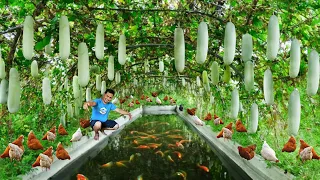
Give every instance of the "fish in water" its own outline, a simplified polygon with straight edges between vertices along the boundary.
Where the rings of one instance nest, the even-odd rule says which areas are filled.
[[[170,155],[168,155],[167,158],[169,161],[174,163],[174,161]]]
[[[158,150],[159,151],[155,152],[155,154],[159,154],[162,158],[164,155],[164,153],[162,151]]]
[[[77,174],[77,180],[88,180],[88,178],[82,174]]]
[[[179,170],[179,171],[174,174],[174,175],[179,176],[181,176],[183,179],[184,180],[188,179],[186,178],[187,176],[186,172],[185,172],[181,170]]]
[[[143,174],[142,174],[138,176],[136,180],[143,180]]]
[[[205,166],[198,164],[197,165],[198,167],[206,172],[209,172],[209,168]]]
[[[177,156],[180,160],[182,158],[182,154],[180,152],[176,151],[172,152],[178,155]]]
[[[125,161],[119,161],[115,163],[118,167],[127,167],[123,162]]]
[[[179,110],[182,111],[183,111],[183,107],[182,103],[179,107]]]
[[[134,148],[141,149],[150,149],[150,147],[145,145],[140,145],[137,147]]]
[[[141,156],[141,154],[139,153],[134,153],[136,154],[132,154],[130,157],[129,162],[132,162],[135,158],[137,156]]]
[[[106,168],[107,168],[111,167],[114,163],[112,161],[110,162],[109,162],[105,164],[101,165],[101,167]]]

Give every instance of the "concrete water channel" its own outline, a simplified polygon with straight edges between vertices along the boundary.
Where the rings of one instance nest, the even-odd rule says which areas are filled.
[[[75,169],[79,169],[88,159],[92,159],[110,143],[110,138],[115,136],[118,134],[127,126],[144,115],[154,115],[175,114],[193,131],[199,135],[207,144],[214,153],[220,160],[223,166],[227,168],[228,172],[233,179],[252,179],[256,180],[265,179],[277,179],[275,180],[292,179],[295,177],[290,174],[285,174],[283,170],[274,166],[268,167],[262,157],[256,154],[256,155],[252,160],[248,161],[240,157],[238,153],[237,146],[240,144],[230,141],[224,141],[221,137],[220,139],[216,138],[217,133],[213,132],[210,127],[195,125],[191,116],[181,111],[175,106],[146,106],[133,110],[131,113],[133,117],[130,122],[125,115],[116,119],[120,126],[119,130],[105,131],[107,135],[101,136],[99,141],[96,141],[91,137],[84,136],[79,142],[74,142],[71,147],[66,148],[71,157],[71,160],[61,161],[57,160],[55,156],[53,163],[48,171],[44,170],[39,167],[30,172],[22,177],[22,179],[42,179],[69,179]]]

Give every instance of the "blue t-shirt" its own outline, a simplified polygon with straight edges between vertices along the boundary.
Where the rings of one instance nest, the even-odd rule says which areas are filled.
[[[116,108],[116,106],[110,102],[106,104],[105,105],[100,97],[99,99],[92,100],[95,102],[96,102],[96,106],[92,107],[92,113],[90,121],[91,120],[98,120],[102,122],[103,122],[107,121],[108,117],[109,114],[111,110],[115,110]]]

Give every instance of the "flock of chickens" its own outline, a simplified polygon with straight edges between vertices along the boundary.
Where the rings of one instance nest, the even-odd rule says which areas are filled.
[[[304,140],[300,139],[300,147],[299,152],[297,156],[301,156],[300,157],[302,161],[303,162],[307,160],[315,159],[319,160],[320,158],[315,151],[313,147],[308,145]],[[265,140],[262,146],[261,154],[264,159],[275,162],[279,162],[279,161],[274,150],[268,145],[266,141]],[[250,160],[255,156],[256,145],[254,144],[246,147],[238,146],[238,151],[240,156],[245,159]],[[226,126],[222,128],[222,129],[217,136],[217,138],[231,139],[233,134],[232,122],[231,122]],[[295,151],[296,149],[297,144],[296,143],[296,139],[292,136],[291,136],[287,143],[283,146],[282,152],[288,152],[290,153]],[[191,108],[193,109],[187,109],[187,113],[192,117],[194,118],[194,123],[197,125],[201,125],[201,127],[204,123],[204,122],[200,120],[196,115],[195,117],[196,108]],[[236,131],[239,132],[247,132],[246,128],[245,127],[240,120],[236,120]],[[222,120],[216,115],[214,115],[213,123],[216,125],[223,124],[224,124]],[[209,112],[204,119],[208,121],[212,120],[212,116]]]

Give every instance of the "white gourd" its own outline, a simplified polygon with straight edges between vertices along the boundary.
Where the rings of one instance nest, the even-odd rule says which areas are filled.
[[[252,56],[253,50],[252,36],[251,35],[247,33],[242,36],[242,60],[245,62],[249,61],[249,59],[250,61]]]
[[[185,46],[184,33],[182,28],[176,28],[174,34],[174,51],[175,65],[176,71],[180,73],[183,72],[185,65]]]
[[[197,86],[200,87],[201,85],[201,81],[199,76],[197,76],[196,79]]]
[[[73,90],[73,94],[75,99],[79,97],[80,95],[80,89],[78,81],[78,76],[73,76],[73,84],[72,82]]]
[[[254,86],[254,65],[251,61],[247,61],[246,63],[245,61],[245,66],[244,77],[245,87],[246,91],[251,92],[249,91],[253,90]]]
[[[219,66],[217,62],[213,62],[211,66],[211,81],[213,85],[217,85],[219,82]]]
[[[164,63],[161,59],[159,62],[159,71],[162,72],[164,71]]]
[[[289,135],[294,135],[294,136],[298,135],[298,132],[300,124],[301,110],[300,97],[299,93],[297,89],[296,89],[291,93],[290,97],[289,102],[288,112],[288,125]]]
[[[18,111],[20,107],[20,103],[21,87],[19,78],[19,74],[17,70],[15,68],[11,68],[9,74],[9,80],[8,93],[7,106],[10,113],[14,113]]]
[[[31,60],[33,56],[34,46],[34,21],[32,17],[33,16],[26,16],[25,19],[23,27],[23,39],[22,43],[23,49],[23,55],[26,59]]]
[[[69,89],[69,85],[68,81],[69,83],[68,77],[65,77],[64,86],[64,88],[67,92]]]
[[[74,113],[75,117],[78,117],[80,113],[79,103],[78,105],[77,101],[75,101],[74,104]]]
[[[46,45],[45,48],[45,53],[49,55],[51,55],[53,52],[53,48],[51,47],[51,43],[50,43]]]
[[[99,24],[97,27],[96,33],[95,50],[95,54],[97,58],[97,59],[102,60],[104,56],[104,28],[102,24]]]
[[[290,54],[290,65],[289,74],[291,78],[294,78],[298,76],[300,68],[300,60],[301,56],[300,51],[300,44],[298,40],[297,39],[293,39],[291,43]]]
[[[136,78],[134,78],[133,83],[134,87],[137,87],[138,86],[138,82]]]
[[[36,60],[33,60],[31,64],[31,76],[34,77],[38,77],[39,73],[38,75],[38,64]]]
[[[124,34],[122,34],[122,36],[121,34],[119,38],[118,53],[118,62],[122,65],[124,65],[126,61],[126,38]]]
[[[0,104],[5,104],[7,102],[8,96],[8,81],[6,79],[2,79],[1,81],[0,88]]]
[[[89,88],[86,88],[86,101],[91,101],[92,100],[91,97],[91,88],[87,87]]]
[[[72,104],[68,103],[67,106],[67,110],[68,116],[73,117],[73,111],[74,113],[73,109]]]
[[[308,58],[308,65],[307,82],[307,92],[308,96],[312,96],[316,94],[319,86],[319,55],[316,50],[312,50],[309,55]]]
[[[101,86],[101,92],[100,90],[101,94],[102,95],[105,93],[106,89],[106,81],[102,81]]]
[[[0,79],[4,79],[6,76],[5,67],[5,63],[0,56]]]
[[[264,73],[263,89],[264,91],[264,98],[267,105],[272,105],[274,102],[273,88],[273,84],[272,73],[270,69],[267,69]]]
[[[202,74],[203,85],[205,90],[207,91],[211,90],[210,89],[209,81],[207,71],[203,71]]]
[[[228,22],[226,26],[224,40],[224,54],[223,58],[225,66],[226,65],[230,65],[233,61],[235,55],[236,41],[236,32],[234,24],[232,22]]]
[[[182,86],[185,86],[186,84],[185,78],[182,78]]]
[[[82,43],[79,44],[78,49],[78,82],[81,87],[86,87],[90,79],[89,61],[88,49],[86,44],[82,42]]]
[[[120,73],[121,72],[117,71],[115,76],[115,80],[116,84],[119,84],[121,82],[121,78]]]
[[[202,64],[205,62],[207,56],[208,48],[208,28],[207,23],[203,22],[201,22],[198,27],[197,42],[197,46],[196,59],[197,63]]]
[[[102,87],[101,80],[101,75],[96,75],[96,89],[99,91],[101,91],[101,85]]]
[[[248,133],[256,133],[258,126],[258,115],[259,117],[258,107],[256,103],[253,103],[251,107],[250,117],[249,120],[249,124]]]
[[[236,88],[232,91],[231,104],[231,117],[232,119],[236,119],[238,117],[239,107],[239,93],[237,88]]]
[[[59,54],[61,59],[64,60],[68,59],[70,52],[70,29],[68,19],[66,16],[61,16],[59,22]]]
[[[66,127],[66,123],[65,118],[66,114],[64,113],[63,113],[60,118],[60,123],[64,126],[62,127]]]
[[[213,104],[214,104],[214,97],[211,93],[210,95],[210,103]]]
[[[52,98],[51,87],[51,83],[49,78],[47,77],[46,76],[43,80],[42,85],[42,96],[44,104],[49,105],[51,102]]]
[[[270,60],[274,60],[276,57],[278,53],[280,40],[280,32],[278,20],[277,16],[273,15],[272,15],[269,20],[268,28],[267,45],[267,59]]]
[[[223,75],[223,80],[225,83],[229,83],[229,82],[231,78],[231,73],[230,66],[227,65],[225,68],[226,68]]]
[[[111,82],[114,78],[114,56],[109,56],[108,65],[108,78]]]
[[[163,81],[163,86],[166,87],[167,85],[167,80],[164,76]]]

